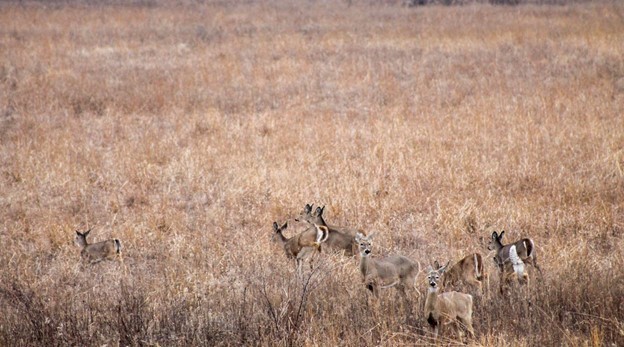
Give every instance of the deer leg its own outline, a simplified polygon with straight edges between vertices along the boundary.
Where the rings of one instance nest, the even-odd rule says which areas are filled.
[[[302,261],[299,257],[295,258],[297,271],[298,275],[302,276]]]
[[[527,258],[525,262],[526,262],[530,264],[535,267],[538,271],[540,275],[543,275],[542,271],[537,262],[536,258],[534,256],[530,256],[532,257]]]
[[[472,325],[472,321],[471,317],[457,317],[458,320],[461,324],[469,333],[472,338],[474,338],[474,330]]]
[[[482,295],[483,293],[482,282],[476,279],[467,279],[466,282],[472,286],[477,288],[479,295]]]
[[[373,291],[372,289],[373,294],[377,300],[378,298],[379,300],[379,284],[378,286],[375,282],[375,284],[373,284]]]
[[[385,289],[390,288],[396,285],[400,282],[400,279],[395,280],[393,283],[392,283],[388,285],[381,286],[381,288]]]

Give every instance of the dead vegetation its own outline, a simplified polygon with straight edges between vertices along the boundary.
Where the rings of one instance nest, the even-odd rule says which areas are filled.
[[[425,345],[434,342],[422,313],[424,297],[413,298],[414,308],[405,307],[395,291],[382,291],[379,303],[368,301],[355,258],[326,254],[316,260],[317,266],[300,277],[280,248],[271,243],[272,221],[293,218],[307,202],[326,206],[325,215],[333,223],[377,233],[376,254],[404,254],[424,264],[458,259],[460,254],[482,252],[492,288],[497,288],[497,274],[485,247],[492,230],[505,230],[510,241],[530,236],[535,242],[544,276],[532,276],[529,294],[517,291],[504,300],[474,299],[474,345],[499,346],[624,345],[624,240],[624,91],[619,87],[624,76],[624,7],[616,1],[555,6],[428,6],[411,8],[364,3],[274,1],[259,3],[133,2],[130,7],[111,3],[0,3],[0,296],[0,346],[124,345],[351,345]],[[101,262],[88,272],[80,267],[80,249],[73,244],[74,230],[82,225],[97,226],[99,239],[123,239],[124,262]],[[286,236],[301,231],[293,221]]]

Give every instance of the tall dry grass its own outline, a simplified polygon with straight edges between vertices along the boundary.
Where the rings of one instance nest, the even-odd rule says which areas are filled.
[[[467,252],[486,252],[484,240],[495,230],[505,229],[507,241],[530,235],[535,241],[544,276],[533,276],[529,293],[515,292],[505,301],[495,294],[498,279],[490,263],[492,298],[477,299],[474,317],[477,336],[470,344],[490,346],[612,346],[624,344],[624,238],[624,7],[617,2],[548,6],[430,6],[413,8],[357,3],[271,1],[266,3],[184,3],[134,2],[129,6],[107,3],[0,4],[0,305],[0,346],[58,345],[424,345],[433,343],[421,313],[424,299],[416,296],[405,306],[392,290],[384,291],[380,302],[368,299],[354,260],[324,254],[302,278],[270,239],[272,222],[295,217],[305,203],[325,204],[328,222],[377,232],[376,254],[403,253],[423,263],[460,259]],[[124,243],[124,262],[83,266],[72,242],[74,229],[95,225],[92,242],[116,236]],[[457,337],[445,335],[442,343],[457,344]]]

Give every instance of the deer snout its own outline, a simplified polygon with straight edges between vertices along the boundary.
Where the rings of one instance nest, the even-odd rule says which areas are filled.
[[[368,255],[372,252],[371,251],[370,249],[366,249],[365,251],[364,249],[364,253],[367,255]]]

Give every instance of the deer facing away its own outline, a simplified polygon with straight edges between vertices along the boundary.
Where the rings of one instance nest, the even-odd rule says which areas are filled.
[[[272,237],[272,241],[277,243],[282,246],[287,257],[296,261],[298,271],[301,271],[301,266],[304,260],[309,258],[317,249],[320,253],[322,243],[327,239],[328,232],[326,227],[322,226],[308,228],[304,231],[292,237],[288,238],[283,235],[283,231],[289,226],[287,222],[280,227],[277,222],[273,222],[273,228],[274,232]]]
[[[481,295],[483,292],[483,280],[488,277],[484,271],[482,257],[478,252],[467,256],[457,262],[449,269],[444,271],[444,275],[442,278],[442,284],[444,288],[451,286],[456,286],[463,282],[476,288]]]
[[[300,215],[296,220],[302,220],[314,225],[324,226],[328,228],[328,236],[325,244],[328,249],[342,251],[345,255],[350,257],[355,255],[357,252],[357,243],[355,240],[355,236],[358,231],[346,228],[342,228],[328,225],[323,218],[324,207],[317,207],[315,211],[312,213],[313,206],[308,204],[307,203]]]
[[[77,245],[81,247],[81,257],[92,265],[104,260],[113,260],[120,256],[122,247],[119,239],[111,239],[91,244],[87,243],[87,237],[92,229],[90,229],[82,233],[76,229],[76,234],[75,241]]]
[[[502,240],[505,231],[501,231],[500,236],[495,230],[491,236],[488,246],[488,250],[494,250],[496,253],[494,257],[494,261],[498,268],[501,276],[500,285],[500,291],[502,294],[504,285],[509,283],[513,278],[515,273],[520,284],[528,284],[529,280],[528,272],[526,274],[525,264],[531,264],[541,273],[541,269],[538,265],[535,253],[534,241],[528,237],[507,245],[503,245]]]
[[[471,295],[454,291],[439,293],[440,288],[439,281],[448,266],[448,262],[444,267],[440,267],[437,261],[434,264],[435,269],[429,265],[427,279],[428,291],[425,303],[424,313],[428,323],[434,331],[434,334],[437,339],[440,328],[454,322],[458,333],[460,333],[460,325],[464,325],[472,337],[474,337],[474,331],[472,323],[473,299]]]
[[[372,292],[375,297],[379,297],[379,289],[396,287],[402,296],[407,300],[406,288],[411,287],[417,292],[416,283],[416,278],[420,271],[420,264],[402,255],[396,255],[390,256],[380,259],[373,259],[371,256],[372,240],[374,233],[368,236],[359,233],[354,237],[359,245],[360,257],[360,269],[364,283],[367,289]]]

